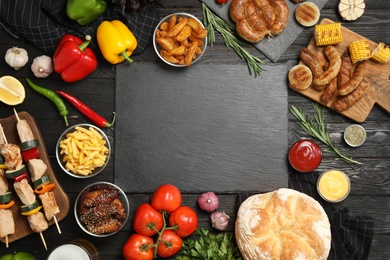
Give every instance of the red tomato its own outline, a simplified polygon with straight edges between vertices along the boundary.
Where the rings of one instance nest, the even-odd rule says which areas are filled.
[[[137,208],[134,219],[133,223],[133,227],[135,231],[139,234],[147,236],[151,236],[157,233],[157,229],[159,232],[162,228],[164,224],[162,213],[154,209],[151,205],[147,203],[143,203]]]
[[[177,226],[177,229],[174,231],[181,237],[185,237],[190,235],[195,232],[198,226],[198,217],[195,211],[191,208],[187,206],[182,206],[175,210],[169,217],[169,223],[171,227]]]
[[[125,259],[128,260],[150,260],[154,258],[154,242],[152,238],[138,234],[132,234],[122,248],[122,253]]]
[[[182,197],[181,193],[179,189],[173,185],[169,184],[164,184],[160,186],[154,191],[154,192],[151,199],[151,204],[153,208],[159,211],[164,210],[170,213],[174,211],[178,208],[180,207],[182,201]]]
[[[162,233],[161,239],[159,243],[157,248],[157,252],[158,256],[163,257],[168,257],[172,256],[178,252],[181,248],[183,243],[182,238],[177,235],[173,230],[167,229]]]

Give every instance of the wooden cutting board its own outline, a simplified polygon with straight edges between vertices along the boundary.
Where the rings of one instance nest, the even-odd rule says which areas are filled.
[[[52,182],[56,184],[56,186],[52,191],[54,194],[61,213],[56,214],[57,223],[66,217],[69,210],[69,199],[68,197],[57,180],[51,165],[44,141],[41,135],[40,131],[34,118],[28,113],[23,111],[18,113],[19,118],[27,120],[33,133],[35,138],[39,140],[39,145],[38,149],[41,159],[46,163],[47,167],[46,173],[50,178]],[[12,182],[8,179],[9,189],[13,192],[13,196],[15,203],[11,208],[15,224],[15,233],[8,237],[8,241],[11,242],[17,240],[33,233],[28,223],[26,216],[21,215],[20,211],[20,207],[22,204],[14,190]],[[19,144],[20,142],[16,127],[17,119],[15,115],[13,115],[8,118],[0,119],[0,123],[3,128],[5,134],[8,142],[9,143]],[[50,227],[54,224],[56,226],[53,218],[49,223],[49,228],[57,228],[55,227]],[[5,243],[6,242],[5,238],[1,238],[0,240]],[[38,237],[33,239],[39,239]]]
[[[352,107],[340,113],[343,115],[357,122],[364,122],[375,104],[383,108],[386,112],[390,113],[390,62],[386,64],[382,64],[371,59],[367,61],[366,77],[368,80],[370,85],[365,95],[356,103]],[[343,39],[342,43],[335,46],[341,54],[348,50],[348,46],[352,42],[364,39],[366,38],[342,26],[341,28]],[[318,92],[312,88],[309,88],[298,92],[307,97],[318,102],[320,98],[321,92]],[[316,47],[314,37],[308,44],[309,49],[316,52],[320,55],[320,59],[326,59],[323,54],[324,47]],[[367,39],[369,41],[371,49],[373,49],[379,44]],[[334,22],[326,18],[321,21],[321,24],[327,24]]]

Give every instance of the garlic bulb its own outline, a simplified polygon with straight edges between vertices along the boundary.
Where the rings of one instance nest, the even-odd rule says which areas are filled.
[[[31,66],[31,69],[35,76],[39,78],[45,78],[49,76],[53,71],[53,65],[52,60],[49,56],[43,55],[41,56],[35,57]]]
[[[7,63],[9,65],[15,69],[16,70],[18,70],[24,66],[28,61],[28,54],[26,50],[22,48],[15,47],[11,47],[13,48],[8,49],[5,55],[5,60]]]
[[[214,228],[218,230],[222,231],[226,229],[228,225],[230,217],[224,212],[215,212],[211,214],[210,218],[213,229]]]

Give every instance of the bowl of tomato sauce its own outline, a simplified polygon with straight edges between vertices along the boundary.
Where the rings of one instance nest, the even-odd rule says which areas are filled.
[[[321,149],[318,144],[311,140],[307,139],[303,139],[294,143],[291,147],[289,151],[289,161],[292,167],[297,171],[304,173],[312,172],[318,167],[322,160],[322,153]]]

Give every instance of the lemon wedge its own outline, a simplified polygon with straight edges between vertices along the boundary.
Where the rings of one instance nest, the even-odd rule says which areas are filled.
[[[25,93],[25,89],[22,83],[17,79],[11,76],[4,76],[0,78],[0,101],[8,105],[16,105],[21,104],[24,100],[26,95]]]

